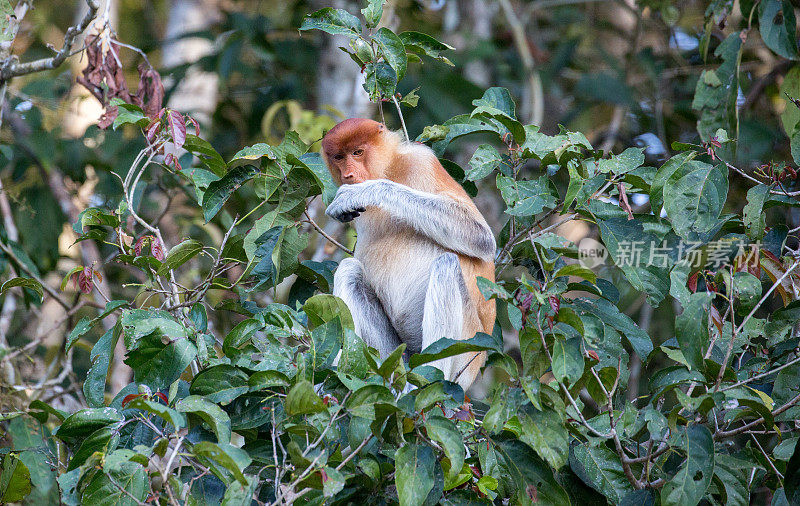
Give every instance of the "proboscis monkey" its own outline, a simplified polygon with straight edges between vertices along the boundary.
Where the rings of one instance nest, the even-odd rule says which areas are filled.
[[[342,260],[334,276],[334,293],[345,301],[353,316],[356,333],[385,357],[401,343],[406,343],[408,352],[417,353],[441,338],[469,339],[479,332],[492,333],[496,311],[494,300],[486,301],[477,288],[477,275],[494,280],[495,239],[486,221],[461,186],[446,172],[431,149],[422,144],[406,142],[382,124],[368,119],[348,119],[331,128],[322,141],[322,153],[333,178],[340,186],[326,213],[340,222],[354,221],[357,237],[354,257]],[[446,379],[458,382],[466,391],[485,362],[485,353],[472,352],[431,363],[442,371]]]

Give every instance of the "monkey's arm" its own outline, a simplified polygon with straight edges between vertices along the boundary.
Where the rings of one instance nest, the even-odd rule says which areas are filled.
[[[338,221],[350,221],[370,206],[376,206],[388,212],[392,219],[402,222],[444,247],[451,250],[468,256],[491,260],[495,254],[496,244],[493,234],[482,216],[474,209],[451,197],[416,190],[401,184],[388,180],[372,180],[361,183],[341,186],[338,190],[335,198],[325,212]]]

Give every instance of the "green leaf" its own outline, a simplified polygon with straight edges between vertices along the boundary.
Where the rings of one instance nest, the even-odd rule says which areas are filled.
[[[532,447],[537,453],[542,458],[554,469],[560,469],[567,461],[569,454],[569,434],[563,424],[560,416],[554,411],[550,410],[542,411],[530,405],[525,405],[517,414],[522,432],[519,439]]]
[[[204,216],[206,222],[210,221],[220,210],[231,195],[243,184],[259,174],[259,169],[250,165],[244,165],[232,169],[221,178],[210,183],[207,190],[205,191],[202,204]]]
[[[584,365],[584,361],[580,346],[581,338],[571,338],[567,340],[556,338],[553,346],[552,357],[552,371],[554,376],[560,381],[572,385],[579,380],[583,373]]]
[[[664,298],[669,288],[668,269],[674,260],[670,257],[673,247],[659,258],[654,254],[651,262],[650,256],[663,246],[663,241],[659,240],[657,236],[645,230],[643,220],[629,220],[625,217],[605,219],[597,218],[597,224],[600,229],[603,242],[607,248],[611,257],[634,288],[646,293],[650,304],[657,307]]]
[[[552,277],[569,276],[577,276],[587,280],[592,283],[595,284],[597,280],[596,274],[592,271],[586,268],[580,266],[580,264],[569,264],[559,269]]]
[[[400,103],[407,106],[412,107],[417,107],[420,96],[416,93],[419,89],[419,86],[409,92],[401,98]]]
[[[203,139],[192,134],[187,134],[183,147],[184,149],[198,157],[205,166],[214,174],[220,177],[224,176],[227,170],[227,165],[221,155],[212,147],[210,143]]]
[[[31,479],[29,470],[17,455],[10,453],[5,455],[2,462],[2,471],[0,474],[0,500],[3,504],[21,502],[31,491]]]
[[[99,451],[105,454],[114,450],[118,443],[119,439],[119,428],[116,426],[107,426],[99,429],[86,438],[81,444],[75,452],[67,468],[67,472],[80,467],[94,453]]]
[[[684,166],[691,163],[699,167],[707,165],[703,162],[693,160],[697,153],[693,151],[685,151],[675,155],[668,160],[658,169],[651,185],[650,193],[651,207],[653,210],[654,214],[658,215],[663,207],[664,191],[664,186],[675,172],[682,171]]]
[[[198,416],[209,425],[213,432],[215,433],[220,444],[226,444],[230,442],[231,434],[231,424],[229,415],[215,404],[197,395],[191,395],[177,402],[175,408],[179,412],[186,413],[190,413]]]
[[[780,116],[785,133],[791,137],[796,130],[796,126],[800,120],[800,110],[789,98],[800,98],[800,65],[794,65],[785,75],[780,88],[780,97],[785,105],[783,111]]]
[[[241,348],[250,341],[255,332],[264,328],[264,324],[260,321],[254,318],[249,318],[238,323],[226,336],[223,343],[223,349],[227,355],[235,354],[235,350]]]
[[[611,156],[610,159],[601,159],[598,163],[598,171],[602,173],[611,173],[617,175],[625,174],[639,167],[645,162],[644,148],[629,148],[619,154]]]
[[[501,389],[495,394],[490,408],[486,413],[483,420],[483,429],[490,434],[498,434],[503,430],[508,420],[516,415],[521,405],[525,402],[526,398],[522,390],[517,388]]]
[[[413,355],[409,361],[409,365],[412,369],[420,365],[437,360],[465,353],[485,351],[502,351],[502,343],[498,343],[492,336],[484,333],[478,333],[473,338],[462,340],[458,340],[447,338],[439,339],[423,350],[418,354]]]
[[[696,126],[703,140],[707,141],[714,136],[719,129],[723,129],[735,136],[738,131],[738,116],[736,103],[739,89],[739,81],[738,76],[741,51],[743,44],[741,32],[732,32],[717,48],[714,54],[722,59],[722,64],[715,70],[705,70],[697,81],[692,108],[699,112],[700,118]]]
[[[254,493],[259,483],[256,477],[246,476],[247,484],[243,484],[238,481],[229,485],[225,492],[224,496],[222,500],[221,506],[250,506],[252,503]]]
[[[225,364],[221,364],[202,371],[195,376],[190,385],[190,393],[196,395],[201,395],[211,402],[225,405],[249,390],[247,373],[236,367]]]
[[[106,426],[123,421],[123,417],[116,409],[105,407],[107,408],[90,408],[79,411],[68,417],[60,426],[55,433],[59,438],[68,442],[73,439],[87,436],[99,429]]]
[[[434,468],[436,461],[433,451],[430,447],[418,444],[408,443],[397,450],[395,457],[395,480],[400,506],[421,506],[434,486]]]
[[[248,380],[248,384],[250,391],[256,391],[276,387],[287,387],[290,385],[289,378],[284,374],[278,371],[269,370],[267,371],[258,371],[252,374]]]
[[[676,338],[680,346],[683,355],[693,370],[703,371],[705,348],[709,343],[708,312],[713,294],[703,292],[692,294],[689,299],[681,315],[676,318],[675,327]]]
[[[764,235],[766,224],[766,217],[763,208],[765,202],[769,195],[769,186],[761,184],[750,188],[747,193],[747,203],[744,207],[743,212],[743,221],[749,238],[755,241],[762,239]]]
[[[15,287],[21,287],[30,289],[39,295],[39,300],[43,300],[43,288],[41,284],[34,279],[19,277],[14,277],[4,282],[0,287],[0,294],[1,294]]]
[[[148,475],[141,465],[131,461],[122,462],[119,466],[109,470],[104,470],[96,473],[83,491],[81,498],[81,503],[96,506],[135,506],[143,502],[147,497],[150,491]]]
[[[759,6],[759,31],[764,42],[772,51],[785,58],[797,60],[799,56],[797,44],[796,23],[794,8],[789,0],[762,0]]]
[[[453,65],[447,58],[441,55],[443,51],[455,49],[453,47],[441,42],[427,34],[414,31],[407,31],[399,34],[399,38],[403,43],[405,48],[408,52],[427,56],[441,61],[449,65]]]
[[[109,366],[114,354],[114,349],[119,338],[120,332],[119,326],[115,326],[107,331],[97,342],[92,349],[90,356],[91,367],[87,373],[86,379],[83,385],[83,391],[89,406],[95,408],[101,408],[105,403],[105,397],[106,383]]]
[[[488,144],[481,144],[476,150],[469,162],[470,169],[466,173],[466,178],[471,181],[478,181],[489,175],[492,171],[498,168],[501,162],[501,157],[497,150],[492,146]]]
[[[188,239],[178,244],[171,249],[167,255],[157,273],[162,276],[166,275],[170,271],[182,265],[198,254],[203,250],[203,244],[199,241],[192,239]]]
[[[217,444],[207,441],[202,441],[193,445],[191,449],[196,456],[212,461],[231,473],[232,477],[236,479],[241,485],[248,485],[248,481],[243,473],[243,469],[252,461],[245,451],[241,449],[231,446],[228,442]],[[227,482],[233,481],[231,480],[224,480],[224,475],[220,478]]]
[[[693,424],[685,427],[684,438],[686,460],[672,479],[666,483],[661,492],[662,504],[666,506],[677,505],[698,504],[703,498],[711,482],[715,466],[714,444],[711,432],[702,425]]]
[[[455,480],[459,474],[462,468],[466,454],[463,439],[461,434],[454,422],[448,419],[443,416],[434,414],[428,416],[425,420],[425,425],[427,432],[429,438],[439,443],[444,450],[445,454],[450,461],[450,466],[447,480]]]
[[[184,414],[163,404],[156,400],[147,400],[143,397],[136,397],[124,406],[128,409],[139,409],[156,415],[172,425],[176,431],[188,425]]]
[[[729,455],[718,452],[715,456],[715,463],[714,470],[715,476],[722,484],[725,491],[725,504],[728,506],[750,506],[750,489],[749,485],[750,473],[754,468],[760,468],[761,466],[752,461],[748,461]]]
[[[723,164],[714,165],[693,163],[682,166],[671,175],[664,186],[664,208],[677,234],[686,239],[693,240],[695,234],[706,234],[714,230],[718,225],[720,214],[728,196],[728,168]]]
[[[391,65],[383,60],[378,62],[371,62],[366,65],[365,70],[365,80],[363,87],[369,95],[371,101],[376,102],[394,95],[398,79],[397,73]]]
[[[636,325],[631,318],[621,312],[617,307],[606,300],[602,299],[577,299],[573,301],[573,306],[579,315],[587,313],[593,314],[602,320],[604,324],[609,325],[618,331],[623,335],[640,358],[645,361],[654,348],[650,336]]]
[[[775,379],[772,395],[776,407],[782,407],[800,394],[800,367],[788,367],[779,371]],[[780,415],[778,419],[787,421],[796,419],[800,414],[800,408],[795,406]]]
[[[397,35],[386,27],[381,27],[373,36],[373,40],[377,42],[386,61],[394,70],[396,74],[398,82],[405,76],[407,65],[407,60],[406,51],[402,41]]]
[[[352,415],[358,417],[370,420],[376,419],[376,405],[394,403],[394,398],[388,388],[382,385],[374,384],[368,384],[357,389],[346,402],[346,406]]]
[[[197,355],[197,347],[187,338],[181,338],[171,341],[154,333],[141,338],[137,343],[136,349],[130,351],[125,361],[134,370],[134,381],[145,384],[155,390],[167,388],[182,374]]]
[[[291,388],[286,397],[285,408],[286,412],[289,416],[318,413],[326,409],[321,398],[316,393],[313,386],[309,381],[301,380]]]
[[[520,217],[534,216],[546,209],[554,208],[558,199],[557,193],[549,177],[542,176],[534,180],[524,180],[518,181],[498,173],[496,184],[501,193],[502,198],[508,206],[505,212],[510,215]]]
[[[614,451],[604,445],[592,446],[588,444],[575,444],[571,449],[569,460],[570,466],[575,473],[588,485],[602,494],[613,504],[619,504],[623,498],[634,489],[625,476],[619,457]]]
[[[303,20],[300,30],[308,30],[317,29],[335,35],[345,35],[351,38],[356,38],[361,34],[362,28],[360,20],[356,17],[342,9],[335,9],[327,7],[306,16]]]
[[[118,109],[118,116],[113,120],[112,129],[115,130],[121,125],[126,124],[134,124],[142,128],[147,126],[150,120],[144,113],[142,109],[136,105],[123,103],[114,104],[112,100],[111,106],[116,105]]]
[[[470,115],[472,117],[485,117],[491,123],[496,121],[495,131],[502,135],[507,131],[511,133],[514,139],[517,144],[525,144],[527,131],[519,121],[517,121],[515,111],[515,104],[508,90],[500,87],[493,87],[486,90],[482,98],[473,100],[472,104],[476,107]]]
[[[367,0],[367,6],[361,9],[362,14],[366,20],[367,28],[375,28],[380,22],[383,12],[383,8],[384,0]]]
[[[175,320],[171,314],[165,311],[141,309],[123,311],[120,321],[124,329],[125,337],[125,345],[129,350],[134,349],[138,346],[139,339],[150,334],[154,334],[172,340],[174,340],[189,336],[186,328]]]
[[[353,319],[347,306],[341,298],[328,294],[318,294],[308,299],[303,306],[303,312],[305,312],[309,319],[310,329],[322,325],[335,318],[339,318],[343,327],[347,328],[354,329]]]
[[[516,487],[515,494],[516,504],[529,505],[533,504],[531,493],[534,489],[539,501],[546,500],[547,504],[558,506],[562,505],[566,506],[570,504],[568,494],[556,480],[550,467],[528,446],[520,441],[512,439],[498,441],[495,447],[500,457],[501,464]]]

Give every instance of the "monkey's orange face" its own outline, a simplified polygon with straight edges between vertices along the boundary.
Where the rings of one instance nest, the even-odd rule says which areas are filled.
[[[362,182],[371,178],[370,175],[368,160],[369,147],[365,145],[361,146],[355,145],[328,155],[333,175],[338,177],[340,184],[353,184]]]
[[[322,147],[323,155],[333,178],[338,184],[354,184],[363,182],[370,179],[377,179],[382,177],[380,152],[383,145],[383,137],[385,130],[385,126],[372,120],[355,118],[343,121],[330,130],[322,140]]]

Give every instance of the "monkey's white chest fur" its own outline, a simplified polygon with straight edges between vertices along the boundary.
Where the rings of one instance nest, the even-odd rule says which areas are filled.
[[[412,354],[421,351],[424,303],[432,265],[435,259],[447,250],[410,228],[387,219],[379,209],[371,208],[354,221],[358,237],[354,257],[362,263],[367,281],[378,297],[392,325],[401,339]]]

